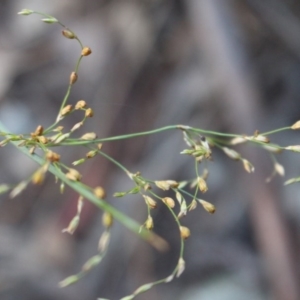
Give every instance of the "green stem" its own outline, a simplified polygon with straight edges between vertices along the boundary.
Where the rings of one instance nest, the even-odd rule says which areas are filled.
[[[285,127],[281,128],[266,132],[262,133],[259,134],[266,136],[267,135],[269,135],[274,134],[280,132],[288,130],[292,130],[291,129],[290,125],[289,127]]]

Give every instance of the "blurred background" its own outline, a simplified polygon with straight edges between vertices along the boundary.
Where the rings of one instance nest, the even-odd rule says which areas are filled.
[[[12,132],[27,133],[34,131],[37,125],[49,126],[55,119],[80,51],[77,41],[62,38],[60,26],[42,23],[39,16],[18,16],[17,12],[26,8],[53,15],[77,33],[85,45],[91,47],[93,54],[82,61],[78,81],[73,87],[69,103],[74,104],[82,98],[94,109],[95,116],[87,122],[81,133],[94,131],[101,137],[147,130],[171,124],[183,124],[216,131],[252,134],[256,130],[265,131],[291,125],[300,118],[300,2],[295,0],[96,0],[9,0],[1,0],[0,5],[0,119]],[[193,232],[185,247],[186,270],[178,280],[158,286],[136,298],[143,300],[170,299],[183,300],[299,300],[300,201],[298,184],[283,187],[284,179],[276,177],[270,184],[264,181],[273,172],[273,164],[268,154],[256,148],[243,146],[237,149],[255,165],[255,174],[247,175],[241,164],[232,161],[216,150],[209,165],[208,191],[204,198],[217,206],[217,212],[212,216],[199,207],[181,221]],[[139,285],[168,276],[177,263],[179,247],[178,229],[168,213],[162,206],[154,212],[155,231],[169,242],[171,249],[165,253],[158,252],[117,223],[113,227],[110,248],[105,260],[77,284],[60,290],[58,283],[67,276],[78,272],[85,261],[97,252],[97,243],[102,232],[101,211],[86,202],[79,229],[72,237],[61,232],[76,213],[77,195],[67,188],[62,196],[53,176],[49,175],[42,186],[29,186],[18,198],[10,199],[6,194],[0,197],[0,298],[4,300],[71,300],[104,298],[117,299],[132,293]],[[104,144],[104,150],[122,163],[132,172],[140,171],[146,178],[182,180],[195,177],[193,159],[178,154],[185,148],[180,132],[170,131],[151,136]],[[142,199],[136,196],[114,199],[111,194],[133,187],[127,176],[109,162],[96,157],[77,168],[84,176],[84,182],[93,187],[100,185],[106,188],[109,202],[141,223],[145,222],[146,210]],[[33,173],[37,166],[13,147],[0,148],[0,183],[16,183]],[[287,179],[300,175],[299,156],[293,153],[283,153],[277,158],[285,167]],[[299,133],[287,131],[270,137],[272,141],[285,146],[299,144]],[[79,148],[62,148],[57,150],[67,164],[82,157],[87,150]],[[66,128],[70,128],[82,118],[79,113],[63,121]]]

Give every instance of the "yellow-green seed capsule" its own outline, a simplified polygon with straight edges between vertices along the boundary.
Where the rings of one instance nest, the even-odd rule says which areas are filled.
[[[64,29],[63,31],[62,29],[62,35],[67,38],[69,39],[73,39],[77,37],[76,36],[73,32],[68,29]]]
[[[102,223],[105,228],[110,228],[112,226],[113,222],[113,217],[110,213],[106,212],[104,212],[102,218]]]
[[[93,190],[95,196],[100,199],[104,199],[106,197],[106,193],[104,189],[105,188],[103,188],[99,186],[97,186],[94,190],[94,192]]]

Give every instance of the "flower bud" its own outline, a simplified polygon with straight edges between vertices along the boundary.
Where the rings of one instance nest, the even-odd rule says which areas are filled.
[[[148,217],[145,223],[145,228],[149,230],[152,230],[154,227],[153,219],[149,214]]]
[[[198,177],[197,179],[197,183],[200,191],[203,193],[207,192],[208,188],[206,182],[202,177]]]
[[[196,209],[197,205],[197,201],[194,199],[193,199],[189,207],[189,211]]]
[[[70,276],[65,279],[59,283],[59,286],[62,287],[62,288],[70,285],[77,282],[80,278],[80,277],[76,275],[71,275],[73,276]]]
[[[70,104],[68,105],[67,105],[63,108],[62,109],[60,113],[61,116],[65,116],[66,115],[72,111],[72,105]]]
[[[77,110],[78,110],[86,107],[87,105],[86,101],[84,100],[80,100],[76,103],[75,108]]]
[[[87,47],[84,47],[82,50],[81,55],[83,56],[87,56],[91,54],[92,53],[91,48]]]
[[[13,198],[20,194],[23,190],[27,187],[28,183],[27,181],[21,181],[21,182],[16,185],[18,186],[15,186],[12,190],[9,195],[11,199],[12,198]]]
[[[242,159],[243,165],[245,170],[249,173],[253,173],[255,169],[253,165],[247,160],[246,159]]]
[[[236,145],[238,144],[245,143],[247,140],[246,141],[245,137],[239,136],[234,138],[230,141],[231,146],[232,145]]]
[[[58,162],[60,159],[60,155],[54,152],[49,150],[46,154],[46,159],[51,162]]]
[[[153,209],[157,207],[157,204],[155,200],[148,196],[144,195],[142,196],[144,197],[146,204],[147,204],[149,208]]]
[[[69,169],[69,171],[70,172],[66,173],[66,177],[70,180],[75,181],[80,181],[82,177],[82,175],[75,169]]]
[[[58,23],[58,20],[57,19],[53,17],[48,17],[50,18],[45,18],[41,19],[42,21],[49,24]]]
[[[293,146],[289,146],[285,147],[286,150],[290,150],[294,152],[300,152],[300,145],[291,145]]]
[[[295,130],[300,129],[300,120],[298,121],[291,126],[291,129]]]
[[[76,215],[71,221],[68,226],[68,227],[62,230],[63,233],[66,232],[72,235],[74,233],[77,228],[79,224],[80,219],[79,215]]]
[[[110,228],[112,226],[113,222],[113,218],[112,214],[108,212],[104,212],[102,216],[102,223],[105,228]]]
[[[77,37],[76,36],[73,32],[68,29],[64,29],[62,32],[62,35],[67,38],[69,39],[73,39]]]
[[[186,239],[190,236],[191,232],[190,234],[190,229],[184,226],[180,226],[180,232],[181,238]]]
[[[43,134],[43,128],[40,124],[38,127],[37,125],[36,131],[35,129],[34,135],[39,136]]]
[[[102,256],[100,255],[96,255],[94,256],[89,259],[88,260],[83,266],[82,269],[83,272],[87,272],[89,271],[100,263],[102,259]]]
[[[23,9],[19,12],[17,13],[20,15],[29,15],[33,13],[34,13],[34,11],[27,9]]]
[[[214,205],[209,202],[208,202],[204,200],[199,200],[200,204],[202,205],[205,210],[211,214],[215,213],[216,209]]]
[[[81,137],[82,140],[93,140],[97,138],[97,135],[95,133],[91,132],[92,133],[87,133],[82,136]]]
[[[98,249],[100,253],[105,251],[106,250],[110,240],[110,235],[109,231],[104,231],[99,240],[98,245]]]
[[[38,136],[37,139],[40,143],[45,144],[49,143],[48,142],[48,139],[44,136]]]
[[[78,77],[78,76],[76,72],[72,72],[70,75],[70,81],[69,82],[71,86],[73,84],[77,81]]]
[[[242,157],[241,156],[239,153],[232,149],[227,147],[222,147],[222,149],[227,156],[234,160],[238,160]]]
[[[163,181],[155,181],[156,186],[161,189],[165,191],[170,189],[171,188],[177,188],[179,184],[179,183],[173,180],[165,180]]]
[[[106,197],[106,193],[104,189],[105,188],[103,188],[99,186],[98,185],[95,189],[94,187],[94,191],[93,191],[95,196],[100,199],[104,199]]]
[[[97,154],[97,150],[93,150],[89,151],[86,155],[86,158],[92,158]]]
[[[162,197],[162,200],[168,207],[173,208],[175,207],[175,202],[172,198],[168,197],[164,197],[163,199]]]
[[[181,257],[180,257],[178,262],[176,276],[177,278],[181,276],[180,275],[184,272],[185,268],[185,262],[183,258]]]
[[[73,132],[81,127],[82,127],[83,123],[84,122],[79,122],[75,124],[70,131]]]
[[[45,170],[44,172],[43,168],[39,168],[33,175],[31,179],[33,184],[42,184],[44,180],[45,176]]]
[[[85,112],[85,117],[93,117],[94,114],[92,109],[90,108],[88,108]]]
[[[285,174],[285,170],[283,166],[277,162],[276,162],[274,166],[276,173],[283,177]]]

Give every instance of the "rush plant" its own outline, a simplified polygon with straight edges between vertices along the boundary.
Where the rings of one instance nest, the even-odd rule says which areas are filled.
[[[209,173],[207,161],[211,160],[215,151],[222,151],[228,158],[239,162],[246,172],[254,173],[254,166],[243,155],[235,150],[235,146],[242,143],[250,145],[255,145],[264,149],[269,153],[274,165],[273,172],[267,181],[271,180],[275,175],[284,176],[285,171],[283,166],[278,162],[276,156],[284,151],[300,152],[300,145],[283,146],[270,142],[270,136],[279,132],[290,130],[298,130],[300,126],[300,120],[290,126],[262,133],[257,131],[249,135],[215,132],[185,125],[171,125],[152,130],[117,136],[102,138],[97,138],[97,132],[87,132],[79,137],[77,133],[94,114],[93,109],[88,105],[88,101],[79,99],[75,105],[68,103],[73,85],[77,83],[80,63],[87,57],[92,54],[92,50],[83,44],[76,33],[52,16],[28,9],[24,9],[18,13],[25,16],[35,14],[42,16],[42,21],[49,24],[56,24],[62,27],[63,38],[76,40],[79,44],[81,49],[74,69],[70,73],[69,84],[52,125],[46,128],[41,124],[36,124],[36,128],[33,132],[25,134],[17,134],[7,131],[4,125],[0,122],[1,147],[12,145],[36,162],[39,166],[32,175],[15,185],[0,184],[0,193],[9,192],[11,199],[20,194],[30,183],[41,184],[47,173],[51,173],[60,184],[62,194],[66,185],[78,193],[78,201],[77,212],[67,228],[62,231],[73,235],[78,225],[84,201],[90,201],[103,212],[102,217],[103,231],[100,237],[96,254],[87,260],[78,274],[72,275],[61,281],[59,285],[64,287],[75,283],[100,264],[109,248],[109,243],[114,220],[119,222],[157,249],[163,251],[169,247],[166,241],[154,233],[155,223],[152,212],[161,205],[165,205],[177,224],[180,249],[178,260],[172,272],[165,278],[138,287],[131,295],[125,296],[120,300],[129,300],[161,283],[167,283],[180,276],[185,268],[184,252],[185,240],[191,236],[191,230],[182,224],[182,217],[199,206],[212,215],[217,208],[208,200],[204,196],[208,188],[207,180]],[[186,144],[186,148],[177,150],[179,154],[188,156],[194,162],[195,178],[177,182],[176,178],[160,180],[145,178],[142,173],[129,170],[105,151],[105,147],[107,143],[118,140],[127,140],[143,136],[155,134],[170,130],[176,131],[181,135]],[[132,183],[132,188],[126,191],[120,191],[110,195],[106,195],[105,188],[100,186],[92,189],[75,167],[99,155],[102,156],[113,164],[120,168]],[[132,194],[139,194],[141,201],[144,201],[147,218],[143,224],[139,224],[103,200],[107,197],[125,197]],[[86,149],[86,155],[73,162],[71,166],[64,164],[64,156],[55,152],[56,146],[65,147],[81,146]],[[72,118],[73,112],[81,112],[82,120],[78,122],[68,131],[61,125],[61,121],[66,118]],[[284,184],[289,184],[300,181],[300,177],[288,180]],[[168,190],[168,197],[164,192]]]

